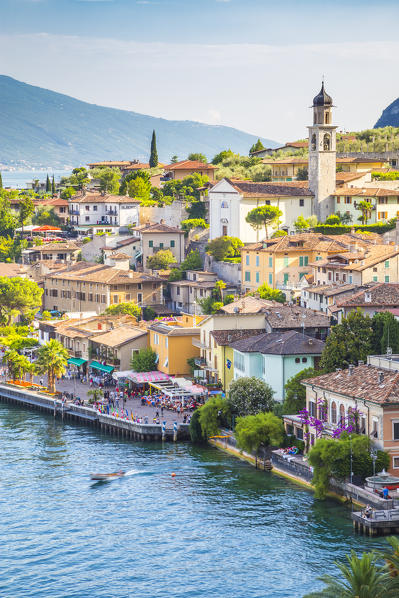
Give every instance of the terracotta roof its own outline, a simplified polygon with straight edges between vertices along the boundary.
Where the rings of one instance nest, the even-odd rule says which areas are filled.
[[[31,248],[27,251],[75,251],[81,249],[78,245],[73,242],[58,242],[60,243],[54,242],[56,243],[47,243],[42,245],[38,245]]]
[[[125,344],[142,336],[147,334],[146,330],[135,327],[121,326],[105,333],[96,335],[93,342],[111,347],[117,347]]]
[[[50,278],[65,279],[88,282],[97,282],[105,284],[124,284],[128,285],[146,282],[162,282],[158,277],[152,276],[142,273],[135,272],[131,270],[127,271],[118,269],[113,267],[100,264],[95,264],[87,262],[78,262],[56,273],[47,275],[44,278]]]
[[[324,348],[325,342],[292,330],[285,332],[281,332],[265,333],[256,337],[239,340],[229,344],[232,348],[241,352],[253,352],[265,354],[285,355],[306,354],[311,354],[320,355]]]
[[[203,170],[207,169],[210,170],[215,170],[217,167],[211,164],[205,163],[198,161],[185,160],[174,163],[165,166],[165,170],[177,170],[181,169],[186,170],[196,170],[194,169]]]
[[[339,306],[344,307],[366,307],[370,306],[387,307],[399,307],[399,283],[376,283],[365,290],[363,289],[350,297],[338,303]]]
[[[108,257],[115,260],[123,260],[130,259],[130,256],[124,253],[118,252],[120,253],[111,253]]]
[[[382,369],[371,365],[361,365],[353,368],[352,374],[349,369],[322,375],[311,379],[303,380],[302,384],[307,384],[323,390],[327,390],[354,399],[360,399],[379,404],[395,404],[399,403],[399,372],[395,371]],[[379,372],[383,372],[383,379],[380,383]]]
[[[279,305],[281,306],[270,308],[265,310],[265,314],[266,320],[273,329],[282,329],[286,328],[295,329],[301,329],[304,323],[305,329],[315,327],[330,327],[330,317],[324,313],[294,305]]]
[[[272,165],[287,165],[291,164],[296,165],[307,165],[308,163],[308,157],[307,156],[303,157],[291,157],[276,159],[275,160],[268,158],[264,158],[261,163]]]
[[[135,203],[139,205],[140,201],[130,197],[126,196],[115,195],[109,194],[103,194],[99,192],[86,192],[84,193],[80,193],[70,198],[69,203]]]
[[[247,338],[252,338],[259,335],[264,334],[265,330],[245,329],[234,329],[232,330],[223,330],[211,331],[210,333],[214,338],[216,343],[220,346],[225,346],[236,341]]]
[[[356,180],[370,173],[371,173],[371,169],[366,171],[356,172],[337,172],[336,177],[336,184],[338,185],[342,185],[351,181]]]
[[[345,251],[348,247],[348,245],[335,239],[334,236],[328,236],[317,233],[302,233],[295,235],[288,235],[275,239],[271,239],[245,246],[241,248],[241,252],[250,251],[261,251],[277,253],[280,252],[302,252],[306,250],[330,252]]]
[[[127,166],[133,163],[132,161],[114,161],[110,160],[108,161],[103,161],[91,163],[88,164],[89,167],[98,167],[105,166],[114,167],[123,166]]]
[[[127,165],[129,166],[124,166],[121,168],[125,171],[126,171],[133,170],[131,171],[138,170],[142,170],[149,169],[150,167],[149,163],[136,163],[132,164]]]
[[[199,336],[200,332],[199,328],[195,327],[187,327],[175,325],[169,326],[161,322],[149,326],[149,330],[159,333],[166,336]]]
[[[360,285],[352,284],[336,284],[334,285],[315,285],[305,289],[308,293],[316,293],[320,295],[327,296],[332,296],[350,292],[350,291],[358,289]]]
[[[375,187],[374,188],[368,187],[348,187],[342,186],[335,190],[334,196],[345,196],[368,197],[376,197],[395,196],[399,196],[399,190],[393,190],[380,187],[381,188]]]
[[[229,304],[223,306],[219,311],[229,314],[243,313],[250,314],[254,314],[262,312],[266,309],[272,307],[282,305],[275,301],[262,299],[251,296],[247,296],[249,297],[242,298]]]
[[[20,264],[12,263],[8,263],[0,262],[0,277],[16,277],[27,274],[28,270],[29,270],[29,266]]]
[[[166,224],[162,223],[155,223],[151,224],[145,224],[137,226],[133,230],[143,234],[144,233],[174,233],[185,234],[181,229],[176,227],[172,227]]]
[[[225,180],[231,184],[237,191],[245,197],[263,197],[286,196],[294,197],[303,196],[313,196],[313,193],[306,187],[291,186],[284,183],[277,184],[275,183],[261,182],[257,183],[249,181],[239,181],[226,178]]]
[[[314,262],[310,265],[321,267],[329,267],[346,270],[362,271],[381,262],[399,254],[399,249],[396,249],[395,246],[379,245],[375,245],[355,252],[331,255],[326,259]]]

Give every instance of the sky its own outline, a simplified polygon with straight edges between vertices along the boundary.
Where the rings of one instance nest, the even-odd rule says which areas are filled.
[[[334,120],[340,130],[358,130],[372,127],[385,107],[399,96],[399,79],[397,73],[399,0],[246,0],[0,0],[0,73],[93,103],[171,119],[191,120],[230,126],[280,142],[304,138],[311,120],[310,106],[324,76],[326,87],[336,106]]]

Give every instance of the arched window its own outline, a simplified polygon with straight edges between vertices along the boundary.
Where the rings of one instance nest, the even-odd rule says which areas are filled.
[[[311,150],[314,151],[316,150],[316,134],[313,134],[311,140]]]
[[[331,422],[334,424],[338,423],[337,422],[337,407],[335,402],[334,400],[331,404]]]
[[[341,404],[340,407],[340,423],[342,426],[345,422],[345,409],[344,405]]]
[[[330,114],[329,112],[325,112],[325,124],[330,124]]]
[[[325,133],[323,139],[323,148],[325,151],[329,151],[330,150],[330,146],[331,142],[330,139],[330,135],[327,133]]]

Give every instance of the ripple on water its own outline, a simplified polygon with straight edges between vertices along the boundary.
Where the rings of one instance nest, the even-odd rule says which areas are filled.
[[[131,598],[208,598],[214,595],[232,598],[299,598],[314,588],[316,575],[334,570],[332,562],[353,548],[360,549],[382,544],[381,541],[352,535],[348,511],[338,503],[318,503],[310,492],[270,474],[258,472],[247,465],[211,448],[198,449],[187,444],[167,445],[133,443],[98,434],[92,429],[65,424],[31,411],[0,405],[0,453],[3,469],[0,484],[2,503],[0,530],[5,553],[0,574],[0,595],[15,598]],[[113,470],[118,468],[134,470],[131,476],[106,484],[92,484],[88,477],[89,472]],[[169,476],[173,470],[177,473],[176,479]]]

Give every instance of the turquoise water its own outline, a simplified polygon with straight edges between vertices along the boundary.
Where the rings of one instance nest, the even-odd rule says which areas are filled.
[[[2,558],[0,562],[0,597],[73,598],[192,598],[213,596],[235,598],[299,598],[320,584],[314,581],[318,574],[334,570],[333,559],[340,559],[353,547],[359,550],[384,544],[384,540],[353,536],[348,510],[335,502],[317,502],[311,493],[272,474],[257,472],[251,467],[212,448],[198,449],[188,444],[142,444],[118,440],[82,426],[63,424],[39,413],[0,404],[0,451],[2,467],[0,482]],[[103,484],[92,484],[87,474],[94,471],[111,471],[120,468],[133,471],[129,477]]]

